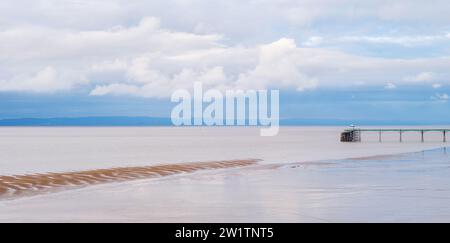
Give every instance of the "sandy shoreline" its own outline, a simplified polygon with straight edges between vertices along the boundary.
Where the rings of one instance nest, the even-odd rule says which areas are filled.
[[[53,173],[26,175],[0,176],[0,199],[10,198],[22,196],[29,196],[49,192],[54,192],[58,190],[64,190],[89,186],[94,185],[107,183],[128,181],[161,177],[183,173],[189,173],[202,170],[210,170],[232,168],[254,165],[260,160],[254,159],[247,160],[225,161],[198,162],[141,167],[129,167],[102,169],[87,171],[60,173]]]
[[[59,192],[60,191],[81,188],[94,185],[118,182],[123,182],[144,179],[159,178],[184,173],[191,173],[203,170],[210,170],[236,168],[254,165],[263,160],[259,159],[246,159],[244,160],[222,161],[196,162],[173,164],[163,164],[155,166],[131,167],[124,167],[92,170],[86,171],[76,171],[61,173],[51,173],[53,172],[35,174],[6,176],[0,175],[0,200],[28,196],[32,196],[45,193]],[[305,161],[280,164],[263,164],[258,169],[276,169],[287,166],[294,168],[300,167],[305,168],[313,166],[325,167],[337,164],[323,159],[322,161]],[[346,160],[360,161],[371,160],[384,160],[401,156],[404,153],[390,154],[346,158]]]

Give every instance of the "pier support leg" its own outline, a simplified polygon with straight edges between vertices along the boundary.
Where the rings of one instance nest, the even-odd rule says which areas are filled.
[[[382,140],[382,132],[380,129],[379,134],[379,141],[381,144]]]
[[[424,143],[424,132],[422,129],[421,134],[421,142]]]
[[[446,132],[444,129],[443,134],[443,142],[446,143],[447,141],[446,136]]]
[[[403,133],[400,129],[399,133],[400,135],[400,143],[404,142],[403,141],[402,134]]]

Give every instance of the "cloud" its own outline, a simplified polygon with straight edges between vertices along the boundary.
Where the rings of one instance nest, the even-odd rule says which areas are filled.
[[[53,92],[73,89],[81,86],[91,90],[90,95],[133,95],[145,97],[168,97],[173,90],[180,88],[190,88],[195,81],[203,81],[206,87],[224,89],[263,89],[268,88],[305,90],[321,87],[351,86],[355,84],[375,85],[382,84],[385,79],[399,80],[404,79],[409,82],[428,82],[434,80],[434,72],[448,75],[449,58],[397,59],[366,57],[324,48],[311,47],[307,48],[299,47],[294,39],[284,38],[264,44],[246,45],[228,45],[221,35],[199,34],[179,32],[162,28],[159,19],[147,16],[136,25],[114,27],[103,30],[81,31],[76,32],[63,29],[52,29],[35,27],[11,29],[0,32],[0,48],[3,54],[0,58],[5,76],[0,83],[0,91],[20,91]],[[414,76],[407,75],[424,68],[434,71],[420,73]]]
[[[128,27],[118,26],[106,30],[84,31],[71,31],[63,29],[52,29],[32,26],[0,31],[0,63],[2,63],[2,75],[0,83],[0,91],[14,91],[53,92],[61,90],[68,90],[82,84],[86,84],[86,78],[92,84],[97,82],[101,83],[113,81],[122,82],[127,81],[116,75],[129,69],[129,60],[137,60],[142,56],[149,56],[164,53],[161,59],[187,52],[212,49],[220,46],[218,41],[222,38],[217,35],[198,35],[190,33],[170,31],[160,28],[158,18],[145,18],[136,25]],[[160,62],[161,67],[165,64]]]
[[[444,94],[436,94],[430,98],[433,100],[447,102],[450,98],[450,96],[446,93],[442,93]]]
[[[435,35],[430,35],[408,36],[351,36],[341,37],[337,38],[336,42],[348,42],[359,43],[380,44],[392,44],[404,46],[409,47],[424,45],[428,45],[432,44],[436,42],[446,42],[450,41],[450,34],[446,33],[447,34]]]
[[[215,60],[215,58],[223,59],[218,54],[228,52],[238,58],[242,50],[239,48],[228,48],[217,53],[213,51],[209,53],[201,53],[197,55],[191,53],[188,57],[184,56],[180,57],[176,56],[168,60],[160,56],[151,58],[149,57],[141,57],[134,59],[126,69],[128,80],[131,84],[123,85],[117,83],[96,86],[90,95],[123,94],[130,94],[145,97],[168,97],[175,89],[192,89],[193,83],[198,81],[203,83],[205,88],[232,89],[264,89],[272,87],[277,88],[287,88],[292,87],[301,91],[307,89],[311,89],[317,87],[317,80],[303,73],[297,63],[297,47],[294,41],[290,39],[282,39],[266,45],[263,45],[245,51],[255,57],[248,59],[248,62],[240,66],[248,67],[243,70],[235,69],[228,63]],[[170,66],[176,66],[185,67],[174,73],[161,71],[161,69],[157,69],[158,63],[162,62],[161,57]],[[204,54],[211,63],[219,63],[226,66],[213,66],[206,63],[199,66],[191,64],[198,64],[194,60],[205,57]],[[194,62],[191,62],[181,66],[179,62],[184,62],[190,60]],[[126,91],[119,91],[123,88]],[[228,75],[225,70],[227,68]]]
[[[0,29],[30,24],[59,28],[83,30],[102,29],[118,25],[130,25],[147,16],[158,16],[167,27],[183,32],[191,32],[196,29],[200,33],[209,32],[223,33],[233,40],[241,41],[248,39],[260,41],[261,33],[279,32],[278,27],[308,31],[316,29],[316,25],[324,26],[327,34],[334,29],[342,31],[342,28],[325,28],[329,27],[355,26],[347,33],[353,33],[360,28],[371,27],[372,32],[380,28],[398,31],[402,29],[409,30],[412,24],[429,29],[446,29],[450,17],[445,10],[450,8],[450,3],[445,0],[436,0],[431,3],[420,0],[398,0],[394,2],[387,0],[367,0],[363,2],[359,0],[261,0],[257,1],[241,0],[212,0],[208,1],[200,0],[174,0],[158,1],[136,0],[131,2],[122,0],[111,0],[107,1],[99,0],[82,1],[62,0],[5,0],[0,2]],[[281,38],[275,34],[268,36],[273,39]],[[378,27],[373,28],[373,24]]]
[[[15,76],[10,80],[4,81],[0,81],[0,91],[39,92],[52,92],[68,90],[72,89],[76,84],[81,84],[87,81],[82,78],[78,78],[80,79],[74,81],[70,80],[70,77],[58,73],[53,67],[49,66],[39,71],[33,76],[21,75]]]
[[[417,74],[417,75],[405,77],[404,80],[410,82],[416,83],[429,82],[433,81],[435,77],[434,77],[435,75],[431,72],[424,72]]]
[[[431,35],[400,35],[396,34],[386,35],[358,35],[340,36],[340,35],[324,37],[320,36],[310,36],[307,40],[302,44],[307,47],[324,46],[338,46],[344,44],[372,45],[398,45],[398,46],[414,48],[414,47],[429,46],[440,44],[445,45],[450,41],[450,33],[442,33]]]
[[[259,60],[255,68],[241,74],[236,82],[236,88],[255,88],[262,89],[270,87],[284,88],[293,87],[300,91],[307,89],[315,88],[318,84],[318,80],[302,71],[300,62],[299,50],[295,43],[295,41],[291,39],[281,39],[277,41],[266,45],[260,46],[258,56]]]
[[[202,71],[197,71],[190,69],[184,69],[177,73],[171,77],[156,70],[152,70],[148,66],[135,63],[128,69],[131,82],[126,84],[120,83],[115,83],[103,85],[97,85],[90,93],[91,95],[98,96],[106,95],[110,94],[115,95],[130,95],[144,97],[148,97],[163,98],[168,97],[177,89],[192,89],[194,82],[200,81],[207,87],[219,88],[223,85],[227,78],[223,72],[222,67],[215,67],[210,69],[206,69]],[[141,60],[137,62],[145,62],[146,61]]]
[[[436,83],[432,85],[432,88],[437,89],[441,88],[443,86],[441,84],[437,83]]]
[[[341,87],[357,85],[385,85],[382,80],[389,77],[393,80],[400,80],[404,79],[408,82],[420,83],[434,80],[434,74],[430,72],[424,72],[410,77],[406,74],[412,73],[419,69],[425,68],[434,69],[438,72],[448,72],[447,67],[450,63],[449,58],[420,59],[410,60],[377,58],[358,56],[335,50],[316,48],[300,48],[293,39],[283,38],[274,42],[250,47],[220,46],[196,50],[187,50],[177,55],[153,54],[146,54],[129,60],[124,69],[122,64],[118,65],[123,71],[127,85],[132,85],[132,89],[122,86],[120,82],[98,85],[91,94],[96,95],[119,94],[118,88],[123,87],[129,91],[125,93],[146,97],[168,97],[176,88],[191,89],[194,82],[199,81],[203,82],[206,88],[231,89],[264,89],[269,88],[305,90],[320,87]],[[393,83],[388,83],[384,88],[393,89],[397,86]]]
[[[429,4],[418,1],[401,1],[403,9],[387,1],[364,1],[348,0],[343,2],[335,0],[271,1],[208,1],[192,0],[144,1],[138,0],[131,3],[119,0],[103,1],[99,0],[85,1],[48,0],[44,1],[18,0],[12,4],[5,0],[0,5],[0,92],[49,92],[68,91],[81,88],[92,95],[133,95],[145,97],[168,97],[174,89],[191,87],[194,81],[203,81],[206,87],[225,89],[250,88],[254,89],[273,88],[303,91],[320,87],[335,87],[361,85],[385,85],[386,79],[417,84],[436,81],[437,73],[442,84],[450,81],[450,59],[443,51],[440,55],[430,57],[404,58],[400,55],[388,58],[368,56],[336,47],[325,47],[329,41],[347,41],[353,49],[363,49],[367,43],[393,43],[415,45],[449,39],[441,20],[450,20],[447,14],[430,10],[445,9],[450,4],[446,1],[437,1],[430,9]],[[403,25],[417,19],[417,12],[430,18],[424,18],[424,26],[432,26],[425,31],[420,28],[404,33]],[[372,32],[381,32],[368,36],[366,29]],[[381,27],[374,31],[373,25]],[[360,24],[351,26],[356,20]]]
[[[94,96],[102,96],[107,94],[120,95],[139,95],[140,89],[139,87],[133,85],[121,84],[111,84],[109,85],[102,86],[98,86],[93,90],[92,90],[90,94]]]
[[[324,41],[324,38],[319,36],[314,36],[310,37],[305,43],[303,43],[304,46],[309,47],[313,47],[321,45]]]
[[[386,84],[384,88],[388,90],[393,90],[397,88],[397,87],[394,83],[390,82]]]
[[[184,32],[175,32],[160,28],[159,19],[151,17],[145,17],[138,24],[129,27],[117,26],[102,30],[84,31],[73,31],[62,29],[54,29],[39,27],[21,27],[0,32],[0,51],[4,54],[0,57],[0,61],[27,61],[43,58],[47,59],[52,58],[94,58],[98,56],[112,56],[125,53],[129,56],[148,51],[156,51],[169,53],[188,49],[191,50],[202,49],[218,45],[218,41],[223,38],[218,35],[200,35]],[[22,55],[16,55],[19,51]]]

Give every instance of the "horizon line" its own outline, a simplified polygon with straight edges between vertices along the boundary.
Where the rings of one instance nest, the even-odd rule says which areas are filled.
[[[63,126],[67,127],[72,126],[91,127],[124,126],[174,126],[171,121],[171,118],[165,117],[137,116],[82,116],[78,117],[55,117],[41,118],[37,117],[17,118],[0,118],[0,126],[4,127],[11,126],[34,126],[41,127],[45,126],[49,127],[54,126]],[[353,124],[357,126],[398,126],[402,125],[407,126],[435,126],[439,125],[444,126],[450,126],[450,121],[436,121],[402,120],[382,120],[360,119],[352,119],[315,118],[280,118],[280,126],[349,126]],[[255,125],[250,125],[246,124],[241,126],[250,127]],[[228,125],[215,125],[218,127]],[[246,118],[246,123],[249,121]],[[197,125],[200,126],[207,126],[205,125]]]

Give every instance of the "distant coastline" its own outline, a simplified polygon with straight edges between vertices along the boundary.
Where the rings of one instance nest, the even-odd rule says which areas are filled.
[[[9,119],[0,119],[0,126],[66,126],[132,126],[171,126],[172,124],[170,118],[141,117],[77,117],[73,118],[31,118]]]
[[[0,127],[14,126],[18,127],[23,126],[45,126],[49,127],[54,126],[91,126],[95,127],[110,126],[173,126],[170,118],[158,117],[147,117],[141,116],[137,117],[127,116],[114,116],[94,117],[67,117],[45,118],[16,118],[0,119]],[[288,118],[280,120],[280,126],[347,126],[351,124],[355,124],[359,126],[398,126],[396,125],[427,126],[439,125],[441,126],[450,125],[450,122],[409,121],[387,120],[372,120],[328,119],[315,119]]]

